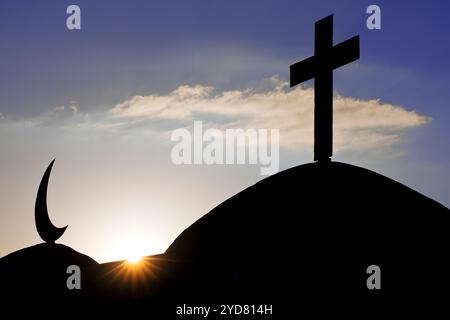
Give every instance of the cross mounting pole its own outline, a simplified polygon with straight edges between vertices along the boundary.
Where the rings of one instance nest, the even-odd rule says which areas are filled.
[[[310,79],[314,78],[314,103],[315,107],[314,112],[314,160],[320,162],[327,162],[331,160],[332,152],[333,97],[333,70],[359,59],[360,55],[359,46],[359,36],[355,36],[345,41],[333,46],[333,14],[320,20],[315,23],[315,41],[314,56],[305,59],[290,66],[290,86],[292,87]]]

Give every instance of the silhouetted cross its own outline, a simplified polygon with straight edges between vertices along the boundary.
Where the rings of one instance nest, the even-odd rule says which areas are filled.
[[[332,154],[332,148],[333,96],[333,70],[358,59],[359,59],[359,36],[353,37],[333,47],[333,14],[320,20],[315,23],[315,43],[314,56],[305,59],[290,66],[290,86],[292,87],[310,79],[315,78],[314,89],[314,102],[315,106],[314,115],[314,160],[321,161],[330,161]]]

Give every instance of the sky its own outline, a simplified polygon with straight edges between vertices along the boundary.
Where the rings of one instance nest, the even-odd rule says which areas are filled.
[[[34,204],[36,192],[44,170],[53,158],[57,158],[50,180],[48,199],[50,217],[56,226],[70,225],[59,241],[102,262],[127,258],[130,252],[148,255],[164,252],[181,231],[226,199],[262,179],[258,165],[175,165],[171,160],[171,132],[179,128],[191,130],[194,121],[202,121],[207,128],[275,128],[280,130],[280,171],[313,160],[313,80],[295,88],[289,88],[289,65],[314,54],[314,22],[334,13],[334,44],[360,34],[361,59],[334,71],[334,160],[365,167],[394,179],[450,207],[449,91],[450,76],[449,1],[443,1],[295,1],[290,0],[204,1],[138,1],[73,1],[53,0],[43,1],[1,0],[0,9],[0,256],[41,241],[34,226]],[[367,6],[377,4],[381,9],[381,30],[370,30],[366,28]],[[68,30],[66,8],[75,3],[81,8],[81,30]]]

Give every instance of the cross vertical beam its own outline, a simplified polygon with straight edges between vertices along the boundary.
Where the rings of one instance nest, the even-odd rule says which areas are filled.
[[[314,53],[317,61],[316,66],[315,83],[314,102],[315,106],[314,113],[314,161],[328,161],[332,155],[332,126],[333,112],[332,108],[333,102],[333,74],[330,56],[333,45],[333,33],[332,29],[333,25],[333,16],[330,16],[315,23],[315,48]]]

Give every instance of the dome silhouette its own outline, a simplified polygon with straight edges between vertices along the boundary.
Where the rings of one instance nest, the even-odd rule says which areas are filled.
[[[260,181],[222,203],[181,233],[165,253],[166,259],[185,263],[176,265],[174,273],[183,279],[185,286],[185,293],[193,294],[192,286],[200,297],[205,297],[204,292],[220,293],[224,296],[246,297],[277,298],[285,302],[288,308],[290,299],[289,286],[308,294],[312,302],[316,298],[322,302],[327,294],[340,301],[349,298],[359,300],[378,294],[366,289],[367,266],[379,265],[383,274],[383,295],[404,294],[408,295],[421,294],[449,283],[445,276],[450,266],[447,255],[450,245],[450,212],[446,207],[415,191],[393,180],[366,169],[338,162],[323,163],[319,162],[297,166]]]
[[[36,245],[19,250],[0,258],[0,281],[4,290],[8,292],[8,299],[14,300],[16,299],[32,301],[42,299],[50,299],[52,298],[60,300],[65,298],[70,299],[77,298],[83,294],[76,290],[67,290],[66,281],[69,275],[66,268],[71,265],[77,265],[88,274],[90,269],[97,267],[98,263],[93,259],[76,251],[69,247],[61,244],[45,243]],[[88,277],[81,277],[82,285],[86,283]]]

